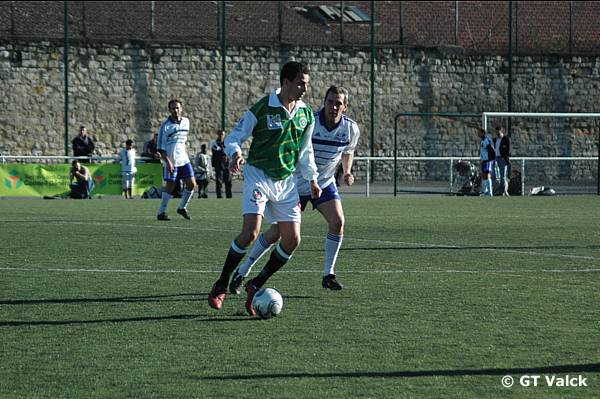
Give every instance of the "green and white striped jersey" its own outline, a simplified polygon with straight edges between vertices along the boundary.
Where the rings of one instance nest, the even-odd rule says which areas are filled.
[[[300,100],[296,102],[295,108],[290,112],[282,105],[278,97],[279,89],[260,100],[245,113],[239,123],[225,140],[226,151],[228,156],[232,157],[236,152],[241,152],[241,144],[252,136],[252,141],[247,161],[250,164],[262,170],[270,177],[275,180],[280,180],[289,176],[298,168],[305,179],[310,180],[316,180],[318,174],[313,152],[311,137],[314,126],[314,116],[310,107]]]

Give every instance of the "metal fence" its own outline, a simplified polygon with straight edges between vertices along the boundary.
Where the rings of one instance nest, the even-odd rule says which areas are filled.
[[[514,55],[554,54],[565,55],[592,55],[600,52],[600,2],[590,1],[308,1],[295,2],[289,1],[258,2],[238,1],[93,1],[0,1],[0,38],[4,40],[63,40],[66,22],[71,41],[143,41],[218,44],[224,40],[231,45],[359,46],[401,46],[448,47],[470,54],[507,54],[510,46]]]

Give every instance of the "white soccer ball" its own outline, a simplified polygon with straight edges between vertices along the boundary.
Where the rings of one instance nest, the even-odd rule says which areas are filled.
[[[252,302],[252,307],[261,318],[267,319],[279,315],[283,307],[283,299],[280,293],[276,290],[272,288],[263,288],[256,293]]]

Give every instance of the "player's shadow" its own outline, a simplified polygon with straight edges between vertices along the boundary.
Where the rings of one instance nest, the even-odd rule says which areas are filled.
[[[0,305],[28,305],[51,304],[65,304],[88,303],[109,303],[130,302],[183,301],[187,301],[196,300],[198,296],[207,295],[208,293],[204,294],[200,293],[185,293],[181,294],[156,295],[142,296],[127,296],[104,298],[66,298],[44,299],[26,299],[0,300]]]
[[[62,320],[18,320],[0,321],[0,327],[37,326],[52,326],[86,324],[119,323],[153,321],[186,320],[196,319],[200,321],[209,322],[221,322],[245,320],[252,320],[247,316],[243,317],[235,316],[222,315],[218,317],[207,317],[201,318],[207,314],[180,314],[176,315],[127,317],[119,318],[91,319],[87,320],[78,319]],[[163,295],[135,296],[128,296],[104,298],[67,298],[45,299],[26,299],[0,300],[0,305],[13,305],[76,304],[99,303],[124,303],[147,302],[165,302],[178,301],[193,302],[204,301],[209,292],[204,293],[190,293]]]
[[[290,378],[294,379],[303,378],[401,378],[435,377],[442,376],[442,377],[465,376],[496,376],[536,374],[534,375],[547,374],[582,373],[600,372],[600,363],[594,363],[590,364],[564,365],[539,367],[517,368],[495,368],[473,369],[438,370],[408,371],[374,372],[365,371],[359,372],[311,373],[279,373],[259,374],[229,375],[221,376],[199,377],[199,379],[206,380],[249,380]]]
[[[50,326],[73,325],[101,324],[106,323],[124,323],[135,322],[181,320],[193,320],[205,322],[220,322],[243,321],[252,321],[260,319],[240,315],[204,318],[200,318],[206,315],[196,314],[183,314],[179,315],[159,316],[137,317],[115,318],[84,320],[40,320],[22,321],[18,320],[14,321],[0,321],[0,327],[38,326]]]

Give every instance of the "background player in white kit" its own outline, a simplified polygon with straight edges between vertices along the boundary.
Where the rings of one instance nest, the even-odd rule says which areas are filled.
[[[172,99],[168,104],[169,111],[171,115],[162,123],[159,130],[157,147],[163,161],[163,178],[165,182],[165,186],[162,192],[162,198],[157,219],[160,220],[170,220],[166,212],[168,203],[172,196],[172,192],[179,180],[183,180],[185,185],[177,211],[177,213],[181,215],[186,219],[191,219],[189,214],[187,208],[196,186],[193,168],[186,150],[186,145],[187,137],[189,133],[190,125],[188,118],[182,116],[182,102],[176,99]]]
[[[325,257],[322,284],[323,288],[334,290],[340,290],[344,287],[337,281],[335,273],[335,266],[338,254],[342,244],[345,219],[340,197],[335,182],[335,173],[340,160],[343,170],[343,179],[347,185],[353,185],[354,177],[351,172],[354,150],[357,144],[360,133],[357,123],[343,114],[347,109],[348,101],[348,92],[344,87],[332,86],[326,91],[324,107],[315,114],[315,125],[312,137],[312,141],[315,159],[319,173],[318,182],[323,191],[320,197],[313,200],[310,195],[310,188],[307,181],[297,174],[297,189],[300,196],[302,211],[306,206],[308,201],[323,215],[328,224],[329,229],[325,242]],[[239,294],[242,282],[248,275],[252,267],[264,253],[266,253],[279,238],[278,226],[274,223],[269,230],[259,235],[246,260],[234,274],[229,286],[229,292]]]
[[[121,149],[119,154],[120,162],[122,166],[121,175],[122,173],[122,190],[123,194],[126,199],[132,199],[133,197],[132,193],[135,180],[135,175],[137,171],[136,164],[136,151],[133,147],[133,141],[129,138],[126,142],[126,148]]]

